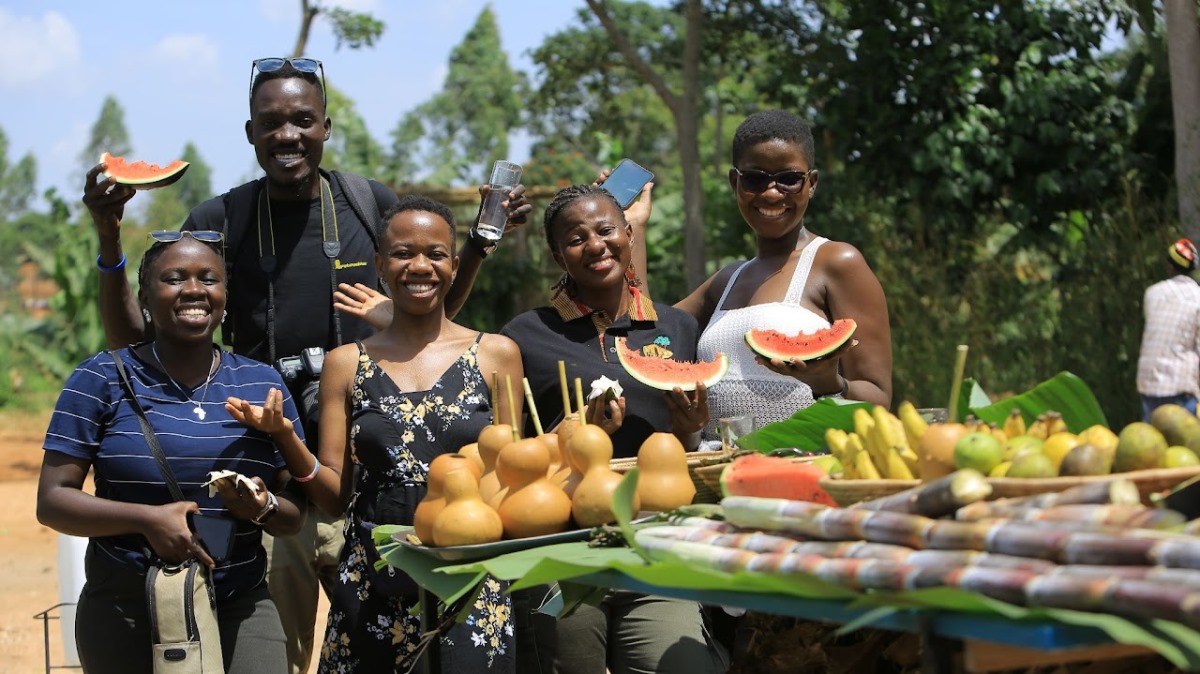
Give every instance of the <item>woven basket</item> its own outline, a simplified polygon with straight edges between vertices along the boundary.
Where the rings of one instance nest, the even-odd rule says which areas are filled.
[[[692,503],[716,503],[720,500],[719,475],[720,471],[729,460],[729,454],[720,450],[715,451],[700,451],[687,453],[689,474],[696,489],[696,494]],[[623,474],[636,465],[636,457],[613,459],[610,463],[610,469]],[[701,475],[699,471],[717,468],[717,478],[711,483]]]
[[[863,501],[884,497],[920,485],[920,480],[888,479],[867,480],[863,479],[848,480],[830,477],[820,479],[819,484],[840,506],[845,507]]]

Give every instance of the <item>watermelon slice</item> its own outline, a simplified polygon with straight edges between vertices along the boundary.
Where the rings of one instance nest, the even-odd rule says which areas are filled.
[[[164,167],[140,161],[128,162],[122,157],[113,156],[105,152],[101,155],[100,162],[106,165],[105,175],[114,179],[117,183],[130,186],[138,190],[148,190],[164,187],[172,184],[181,178],[190,164],[181,160],[174,160]]]
[[[793,337],[774,330],[751,330],[745,334],[745,340],[750,349],[764,358],[769,359],[808,361],[823,357],[838,349],[852,337],[857,327],[855,319],[838,319],[829,328],[810,333],[801,333]]]
[[[697,382],[703,383],[706,387],[710,387],[719,381],[728,370],[729,362],[725,355],[719,353],[714,361],[687,362],[677,361],[667,358],[645,356],[635,350],[629,349],[624,338],[616,338],[617,355],[622,366],[636,380],[646,385],[660,390],[669,391],[677,387],[684,391],[695,391]]]
[[[819,484],[819,480],[826,475],[825,471],[810,462],[799,462],[789,459],[751,454],[737,458],[722,471],[720,479],[723,496],[747,496],[806,501],[837,507],[837,503]]]

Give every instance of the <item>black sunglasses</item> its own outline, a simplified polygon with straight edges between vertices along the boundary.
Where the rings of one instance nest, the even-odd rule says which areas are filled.
[[[740,190],[754,194],[766,192],[773,184],[779,192],[790,194],[798,193],[803,190],[812,171],[805,171],[787,170],[772,174],[757,170],[750,170],[742,171],[736,168],[730,169],[737,177],[737,185]]]
[[[221,243],[224,237],[222,232],[211,230],[186,230],[182,231],[174,230],[158,230],[150,232],[150,236],[154,241],[162,243],[172,243],[180,241],[185,235],[203,243],[212,244]]]
[[[283,68],[285,64],[290,64],[297,72],[309,74],[320,73],[323,102],[327,102],[325,78],[322,61],[305,57],[292,58],[274,57],[255,59],[252,63],[252,71],[250,87],[250,93],[252,97],[256,73],[267,73],[277,71]]]

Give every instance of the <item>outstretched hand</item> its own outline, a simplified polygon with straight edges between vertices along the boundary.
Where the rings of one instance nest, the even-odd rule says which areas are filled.
[[[652,191],[655,183],[651,181],[644,185],[639,195],[624,211],[626,222],[633,227],[635,233],[643,233],[649,221],[652,211]],[[593,183],[593,186],[602,186],[611,173],[612,169],[604,169]]]
[[[101,175],[107,167],[102,163],[91,168],[86,174],[83,201],[88,210],[100,236],[118,236],[125,205],[137,192],[132,187],[119,184],[111,177]]]
[[[524,225],[533,208],[532,203],[525,197],[526,187],[522,184],[517,184],[507,195],[506,200],[502,202],[506,210],[507,218],[504,235]],[[480,211],[476,218],[477,222],[482,215],[483,204],[492,188],[487,184],[479,186],[478,190],[481,198]]]
[[[678,387],[664,394],[671,421],[671,430],[678,435],[692,434],[700,431],[707,425],[710,419],[710,413],[707,401],[707,390],[703,383],[697,382],[696,389],[689,393]]]
[[[391,298],[375,289],[359,283],[352,285],[345,283],[340,283],[337,290],[333,295],[333,308],[340,312],[363,320],[369,324],[377,331],[381,331],[389,326],[392,322],[394,307]]]
[[[269,392],[266,400],[263,405],[255,405],[246,400],[230,396],[225,405],[226,410],[240,423],[270,435],[292,432],[294,428],[292,422],[283,412],[283,393],[278,389],[272,388]]]

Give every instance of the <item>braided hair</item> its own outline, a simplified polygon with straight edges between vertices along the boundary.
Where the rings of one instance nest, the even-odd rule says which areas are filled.
[[[583,199],[598,199],[605,200],[612,204],[620,215],[620,223],[628,227],[624,212],[616,198],[609,192],[601,187],[592,185],[580,184],[566,187],[557,192],[544,212],[543,221],[544,233],[548,246],[553,253],[559,252],[558,246],[553,234],[554,227],[563,211]],[[577,294],[574,281],[565,271],[552,288],[556,293],[565,290],[572,298]],[[641,283],[635,272],[631,261],[626,273],[626,278],[631,286],[639,286]]]

